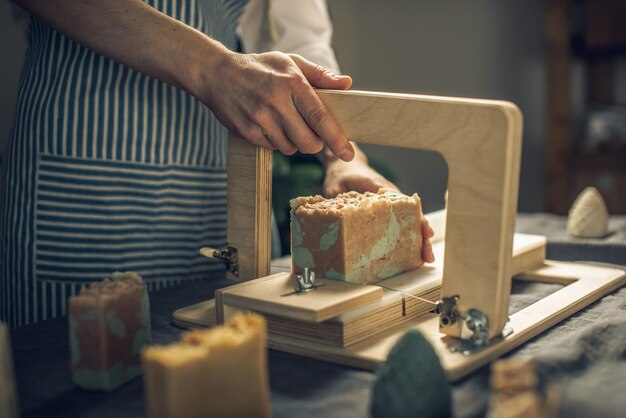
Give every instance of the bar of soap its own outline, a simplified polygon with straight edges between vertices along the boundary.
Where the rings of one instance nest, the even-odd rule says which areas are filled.
[[[521,358],[512,358],[498,361],[492,364],[491,369],[490,385],[493,390],[505,395],[526,390],[536,390],[539,384],[537,375],[535,362],[532,359],[520,357]]]
[[[5,418],[16,418],[19,416],[16,390],[14,376],[12,359],[9,340],[8,330],[5,324],[0,321],[0,417]]]
[[[140,276],[135,273],[116,273],[112,279],[91,283],[88,288],[82,289],[79,295],[69,298],[69,328],[73,382],[84,389],[110,391],[141,374],[141,351],[150,341],[151,332],[148,295],[146,287]]]
[[[267,357],[265,345],[266,328],[264,319],[258,315],[240,315],[234,316],[226,325],[207,330],[197,330],[183,334],[180,342],[165,346],[152,346],[143,351],[144,381],[148,414],[153,418],[167,418],[184,417],[189,418],[212,417],[231,418],[254,417],[260,418],[271,417],[267,368]]]
[[[291,235],[292,269],[294,273],[300,273],[307,266],[319,277],[357,283],[372,283],[421,266],[422,237],[421,232],[422,212],[420,199],[417,194],[409,196],[393,191],[382,189],[375,193],[367,192],[363,194],[355,192],[343,193],[332,199],[326,199],[320,196],[302,197],[291,200]]]

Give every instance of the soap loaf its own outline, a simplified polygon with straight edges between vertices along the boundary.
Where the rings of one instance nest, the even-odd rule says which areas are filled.
[[[4,323],[0,322],[0,418],[16,418],[19,416],[16,390],[14,377],[12,357],[11,354],[8,329]]]
[[[137,273],[115,273],[112,279],[92,283],[86,288],[82,289],[79,295],[69,298],[69,327],[73,381],[82,388],[96,390],[111,390],[141,374],[141,351],[150,341],[150,323],[148,294],[143,281]]]
[[[247,417],[264,418],[271,417],[267,368],[266,340],[266,326],[263,318],[258,315],[240,315],[235,316],[223,326],[208,330],[196,330],[183,334],[180,342],[165,346],[152,346],[143,351],[144,383],[148,415],[153,418],[202,417],[243,418]]]
[[[320,196],[302,197],[291,200],[291,237],[292,269],[294,273],[301,273],[306,266],[314,271],[319,277],[357,283],[372,283],[421,266],[422,236],[421,232],[422,212],[420,199],[417,194],[409,196],[390,190],[382,189],[375,193],[367,192],[363,194],[355,192],[343,193],[332,199],[326,199]]]

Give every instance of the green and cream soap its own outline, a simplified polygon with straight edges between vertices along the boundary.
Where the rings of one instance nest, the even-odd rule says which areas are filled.
[[[320,196],[299,197],[290,201],[291,209],[291,241],[292,269],[294,273],[300,273],[307,267],[314,271],[318,277],[356,283],[373,283],[406,271],[412,270],[419,267],[423,264],[421,256],[422,244],[421,227],[422,217],[421,201],[417,194],[409,196],[390,190],[382,189],[375,193],[369,192],[363,193],[351,192],[340,194],[336,198],[326,199]]]
[[[92,283],[77,295],[70,298],[68,313],[72,376],[75,384],[85,389],[109,391],[142,374],[141,359],[141,350],[151,342],[151,331],[149,301],[146,287],[142,279],[137,273],[128,273],[115,273],[112,278]]]

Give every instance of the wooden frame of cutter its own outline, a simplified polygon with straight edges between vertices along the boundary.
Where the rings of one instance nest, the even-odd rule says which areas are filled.
[[[514,332],[506,338],[499,338],[507,322],[511,280],[511,262],[521,154],[522,117],[518,108],[510,102],[353,91],[318,91],[319,96],[349,139],[356,142],[435,151],[442,155],[448,166],[448,205],[446,217],[445,251],[441,297],[454,300],[454,314],[462,317],[472,310],[485,316],[490,346],[471,355],[448,351],[448,342],[464,337],[463,321],[442,321],[439,316],[432,314],[347,348],[329,347],[296,341],[287,337],[270,339],[270,347],[295,353],[355,366],[373,369],[384,360],[394,341],[409,327],[420,328],[436,349],[449,376],[455,380],[534,336],[609,292],[623,285],[626,279],[623,271],[598,267],[573,268],[566,263],[550,263],[531,270],[529,275],[539,280],[558,281],[571,284],[510,317]],[[228,179],[228,243],[238,251],[238,280],[265,280],[270,272],[271,152],[251,145],[232,135],[229,140]],[[225,316],[222,298],[228,288],[216,293],[217,320]],[[238,308],[245,310],[254,308],[239,301]]]

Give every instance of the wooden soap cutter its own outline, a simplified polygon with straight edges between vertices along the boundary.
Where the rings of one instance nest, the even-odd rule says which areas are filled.
[[[372,370],[385,360],[392,346],[407,329],[418,328],[435,348],[450,379],[458,379],[535,336],[622,285],[626,282],[623,270],[545,260],[545,237],[530,236],[533,245],[517,244],[528,238],[515,233],[516,252],[513,258],[514,231],[521,155],[522,114],[514,104],[502,101],[354,91],[318,91],[319,96],[349,139],[355,142],[435,151],[442,155],[448,166],[448,208],[440,213],[434,229],[445,228],[445,246],[440,242],[444,263],[386,280],[382,284],[427,281],[433,290],[438,282],[441,287],[440,297],[428,301],[436,306],[436,313],[427,313],[431,308],[405,321],[395,320],[380,334],[356,337],[355,342],[345,346],[335,346],[291,336],[286,332],[268,335],[270,348]],[[208,326],[224,320],[234,311],[251,310],[266,314],[269,323],[273,317],[287,318],[297,324],[329,324],[344,321],[344,328],[358,313],[391,307],[393,297],[402,299],[402,316],[408,303],[403,294],[393,295],[377,286],[352,284],[320,279],[325,286],[314,292],[280,299],[278,295],[296,280],[288,271],[270,276],[270,232],[272,172],[272,151],[250,145],[231,133],[228,154],[228,249],[208,251],[209,255],[216,255],[232,267],[229,276],[244,282],[216,291],[216,300],[181,309],[174,314],[174,322],[184,327]],[[512,275],[524,272],[522,279],[565,284],[563,288],[509,317],[508,312]],[[438,274],[439,282],[430,280]]]

